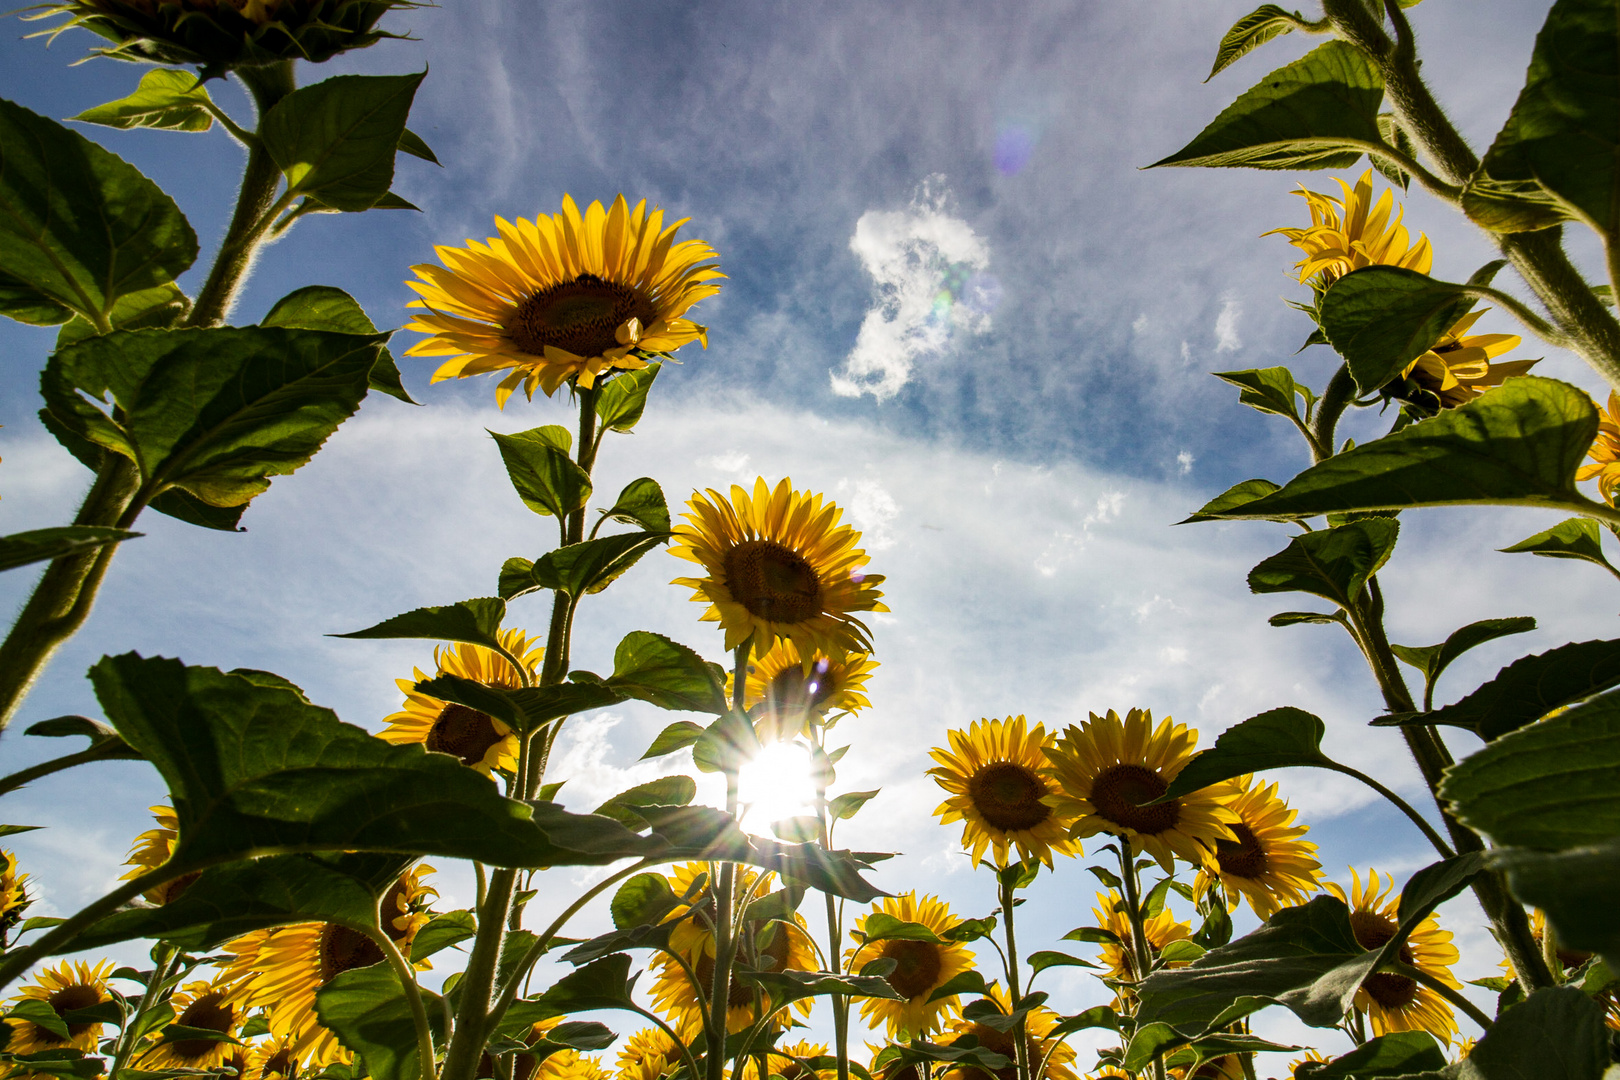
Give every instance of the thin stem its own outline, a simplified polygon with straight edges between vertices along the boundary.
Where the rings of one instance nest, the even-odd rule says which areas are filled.
[[[1398,962],[1385,969],[1409,978],[1433,990],[1471,1018],[1484,1032],[1489,1032],[1493,1025],[1493,1021],[1463,994],[1429,973],[1414,965]]]
[[[1346,364],[1341,364],[1330,380],[1318,404],[1311,439],[1314,462],[1320,462],[1334,455],[1335,431],[1338,421],[1354,399],[1356,387]]]
[[[0,796],[42,777],[79,765],[103,760],[133,757],[133,753],[125,742],[116,735],[99,738],[84,750],[39,763],[0,779]]]
[[[1459,290],[1462,294],[1496,303],[1515,317],[1528,329],[1554,348],[1572,348],[1572,343],[1569,338],[1533,311],[1521,301],[1507,293],[1489,286],[1463,285]]]
[[[1125,835],[1117,836],[1122,879],[1128,918],[1131,928],[1133,962],[1136,985],[1147,979],[1151,966],[1151,955],[1140,904],[1140,887],[1131,843]],[[1165,1080],[1166,1074],[1162,1058],[1156,1055],[1153,1060],[1155,1080]]]
[[[715,966],[710,994],[709,1045],[707,1056],[707,1080],[723,1080],[724,1074],[731,967],[735,953],[732,912],[735,883],[735,863],[721,863],[716,899],[715,938]],[[726,770],[727,792],[727,814],[735,819],[738,811],[738,774],[733,767]],[[745,664],[746,658],[739,649],[739,655]]]
[[[997,876],[1000,889],[1006,945],[1006,969],[1008,981],[1010,1006],[1015,1012],[1019,1009],[1022,996],[1015,928],[1015,890],[1013,884],[1005,878],[1005,867]],[[1025,1021],[1021,1017],[1015,1025],[1013,1034],[1017,1075],[1023,1080],[1030,1080],[1030,1072]]]
[[[426,1010],[412,966],[389,935],[374,927],[361,927],[362,932],[381,949],[400,982],[409,1006],[415,1031],[420,1062],[419,1076],[425,1080],[432,1080],[436,1075],[436,1055]]]
[[[121,885],[51,929],[29,945],[11,950],[0,961],[0,989],[4,989],[40,960],[60,952],[70,951],[64,947],[92,924],[116,910],[133,898],[177,876],[168,866],[161,866]]]
[[[250,148],[258,142],[258,138],[256,134],[241,127],[219,106],[209,98],[205,97],[197,103],[211,114],[231,136],[244,146]]]
[[[837,1080],[850,1080],[848,1056],[849,999],[836,993],[831,999],[833,1010]],[[837,903],[831,892],[824,892],[825,907],[828,936],[827,969],[836,973],[842,971],[840,948],[842,941],[841,925]],[[815,802],[818,818],[821,824],[822,842],[830,847],[831,823],[828,818],[828,805],[824,772],[818,768],[816,778],[816,791]],[[812,719],[811,731],[816,751],[825,755],[825,727]]]
[[[1447,859],[1455,857],[1456,853],[1412,806],[1394,792],[1373,778],[1351,767],[1333,762],[1332,770],[1353,777],[1377,792],[1403,812],[1419,829],[1442,857]]]
[[[108,1075],[114,1078],[120,1077],[135,1046],[135,1041],[129,1035],[139,1029],[139,1021],[154,1005],[172,968],[173,962],[181,950],[166,942],[159,942],[154,968],[133,1014],[125,1022],[119,1036],[113,1063]]]

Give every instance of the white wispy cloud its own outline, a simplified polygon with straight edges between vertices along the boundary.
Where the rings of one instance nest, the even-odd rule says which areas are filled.
[[[1214,327],[1217,353],[1235,352],[1242,347],[1242,341],[1238,333],[1238,323],[1243,311],[1242,303],[1234,296],[1229,296],[1224,299]]]

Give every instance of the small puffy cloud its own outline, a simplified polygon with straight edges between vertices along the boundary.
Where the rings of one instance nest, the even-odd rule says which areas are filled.
[[[1242,305],[1235,297],[1227,296],[1215,321],[1216,353],[1235,352],[1243,346],[1237,331],[1238,321],[1242,313]]]
[[[906,384],[917,361],[945,353],[959,332],[982,333],[990,328],[992,310],[999,299],[1000,285],[987,272],[990,259],[987,245],[964,220],[946,213],[949,196],[943,177],[935,176],[924,182],[908,208],[900,211],[869,210],[859,218],[850,246],[874,281],[874,299],[842,368],[831,373],[832,388],[838,395],[854,397],[868,392],[881,401],[893,396]]]

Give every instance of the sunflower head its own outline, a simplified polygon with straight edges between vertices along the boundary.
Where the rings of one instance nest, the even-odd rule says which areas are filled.
[[[964,821],[963,841],[976,867],[990,847],[997,867],[1006,867],[1010,849],[1016,847],[1021,859],[1038,858],[1050,868],[1053,854],[1078,855],[1082,848],[1067,835],[1073,816],[1057,810],[1049,802],[1059,789],[1048,773],[1043,751],[1055,744],[1041,723],[1029,730],[1022,715],[1001,720],[986,719],[973,723],[967,731],[949,731],[950,750],[935,748],[930,754],[938,764],[928,772],[950,796],[934,811],[944,823]]]
[[[1034,1080],[1076,1080],[1073,1064],[1076,1052],[1066,1042],[1049,1037],[1062,1018],[1045,1006],[1036,1006],[1025,1015],[1026,1056]],[[945,1074],[947,1080],[1017,1080],[1016,1039],[1012,1032],[963,1017],[952,1022],[950,1045],[970,1034],[976,1039],[978,1045],[1008,1058],[1009,1065],[993,1072],[975,1067],[953,1069]],[[993,984],[987,1001],[1005,1016],[1012,1012],[1008,995],[998,984]]]
[[[1117,892],[1097,892],[1093,913],[1100,928],[1109,931],[1118,941],[1104,941],[1101,945],[1101,959],[1106,970],[1105,978],[1119,985],[1119,995],[1122,1001],[1133,1001],[1132,985],[1147,976],[1139,972],[1132,942],[1134,933],[1125,903]],[[1171,942],[1191,938],[1192,925],[1177,920],[1169,907],[1165,906],[1156,913],[1143,918],[1143,928],[1150,953],[1156,958]],[[1168,961],[1165,966],[1173,968],[1184,966],[1189,961]]]
[[[1105,717],[1093,713],[1084,725],[1070,725],[1055,747],[1044,750],[1059,790],[1047,799],[1055,811],[1073,820],[1070,832],[1076,839],[1102,832],[1128,840],[1133,848],[1153,856],[1168,874],[1176,856],[1197,867],[1208,862],[1217,839],[1236,839],[1228,825],[1237,817],[1226,805],[1236,790],[1230,783],[1217,784],[1168,801],[1157,802],[1193,755],[1198,733],[1165,717],[1155,728],[1150,710],[1132,709],[1123,720],[1111,709]]]
[[[51,37],[75,25],[91,31],[114,44],[96,51],[118,59],[180,65],[199,65],[212,72],[289,60],[326,61],[337,54],[401,36],[377,29],[378,21],[392,9],[422,6],[415,0],[70,0],[45,5],[33,18],[64,18],[47,32]]]
[[[756,726],[762,742],[788,740],[798,735],[809,735],[812,724],[831,725],[827,718],[869,707],[870,703],[863,693],[865,684],[878,663],[865,654],[851,653],[838,661],[824,655],[812,654],[809,660],[803,659],[792,639],[779,641],[768,651],[750,661],[745,682],[744,707],[757,716]],[[728,675],[728,697],[734,676]]]
[[[238,1073],[238,1080],[298,1080],[302,1067],[298,1056],[289,1045],[280,1040],[270,1039],[250,1047]]]
[[[125,862],[131,868],[120,880],[134,879],[165,864],[172,857],[178,838],[178,818],[172,807],[164,805],[150,807],[156,827],[139,834]],[[154,904],[162,905],[176,899],[201,873],[193,872],[171,880],[143,893],[144,898]]]
[[[395,680],[406,696],[401,711],[386,717],[387,726],[378,736],[394,744],[421,743],[430,751],[449,754],[487,776],[497,769],[508,772],[516,768],[518,757],[517,737],[506,723],[472,708],[434,698],[414,688],[428,677],[416,668],[414,680]],[[434,657],[437,675],[454,675],[491,686],[514,688],[523,685],[523,678],[505,657],[486,647],[468,642],[436,647]],[[498,634],[503,647],[522,662],[531,680],[537,676],[545,649],[521,630],[507,629]]]
[[[1599,406],[1599,427],[1593,443],[1588,452],[1589,463],[1577,468],[1576,480],[1597,479],[1602,497],[1613,506],[1620,491],[1620,393],[1611,390],[1606,409]]]
[[[112,1000],[107,981],[117,967],[112,961],[102,961],[93,965],[82,961],[60,963],[57,967],[40,969],[32,984],[24,987],[12,1000],[13,1004],[24,1001],[43,1001],[51,1007],[59,1017]],[[17,1055],[70,1048],[94,1053],[101,1035],[102,1023],[67,1023],[67,1038],[29,1021],[12,1018],[6,1022],[10,1033],[4,1048],[6,1053]]]
[[[779,641],[792,641],[801,657],[820,654],[841,662],[852,652],[871,653],[868,629],[853,613],[888,610],[880,601],[882,576],[863,572],[868,556],[857,545],[861,534],[839,522],[843,511],[817,494],[795,491],[786,477],[772,489],[759,477],[752,492],[734,485],[729,499],[716,491],[693,495],[683,524],[676,527],[672,554],[702,565],[707,575],[701,578],[677,578],[673,583],[694,589],[693,601],[710,604],[701,619],[721,623],[728,651],[752,640],[752,652],[763,656]]]
[[[1464,404],[1510,378],[1527,373],[1540,359],[1493,362],[1495,358],[1517,347],[1522,340],[1518,335],[1504,334],[1469,335],[1473,326],[1489,309],[1463,315],[1433,347],[1408,365],[1386,389],[1387,393],[1429,414]]]
[[[412,267],[419,280],[407,282],[421,297],[409,306],[422,310],[406,327],[431,336],[408,349],[407,355],[449,357],[435,372],[434,381],[507,371],[496,391],[501,406],[519,386],[530,399],[538,386],[548,397],[567,381],[587,390],[615,369],[645,368],[644,354],[666,354],[697,339],[706,346],[706,328],[683,317],[696,302],[720,291],[714,250],[700,240],[674,241],[686,218],[666,226],[663,211],[641,201],[632,210],[621,193],[608,209],[595,201],[582,213],[566,194],[559,214],[495,223],[499,235],[462,248],[436,247],[443,266],[425,264]]]
[[[185,1027],[216,1032],[226,1036],[234,1036],[243,1016],[240,1006],[232,999],[229,985],[199,981],[187,985],[173,994],[169,1002],[175,1012],[174,1023]],[[152,1071],[168,1069],[213,1069],[225,1064],[232,1052],[241,1049],[230,1042],[199,1037],[166,1042],[157,1042],[138,1057],[140,1068]]]
[[[853,936],[859,944],[846,953],[847,970],[859,971],[864,965],[878,959],[892,959],[897,967],[885,978],[903,1000],[868,998],[861,1003],[861,1016],[873,1026],[881,1025],[890,1037],[901,1040],[939,1030],[956,1012],[958,998],[954,995],[930,1002],[932,994],[958,975],[974,967],[973,953],[964,943],[948,940],[942,936],[959,922],[945,903],[933,896],[918,897],[915,891],[880,900],[868,914],[884,913],[906,922],[920,923],[941,939],[937,941],[889,939],[869,942],[863,938],[867,915],[858,918]]]
[[[27,886],[29,875],[18,870],[17,858],[13,852],[0,849],[0,947],[4,944],[7,935],[21,920],[25,912],[32,902]]]
[[[599,1058],[582,1054],[575,1050],[565,1049],[548,1055],[540,1064],[535,1080],[610,1080],[610,1074],[601,1066]]]
[[[1392,265],[1427,274],[1432,262],[1432,250],[1426,236],[1421,234],[1415,244],[1410,244],[1408,231],[1401,223],[1403,210],[1394,205],[1392,192],[1387,189],[1373,202],[1372,172],[1369,168],[1353,187],[1336,178],[1342,194],[1338,197],[1302,189],[1297,193],[1307,201],[1313,223],[1305,228],[1277,228],[1262,235],[1281,234],[1302,251],[1304,257],[1296,264],[1300,281],[1322,291],[1350,271],[1374,265]]]
[[[1224,891],[1228,907],[1235,908],[1240,896],[1247,899],[1260,920],[1267,920],[1281,908],[1304,903],[1308,895],[1316,891],[1321,874],[1320,864],[1313,856],[1317,845],[1302,839],[1308,829],[1292,824],[1297,814],[1277,794],[1277,784],[1256,784],[1251,774],[1233,781],[1239,792],[1226,804],[1239,820],[1227,823],[1234,839],[1217,838],[1212,859],[1201,868],[1195,887],[1200,893],[1218,884]]]
[[[1406,976],[1390,972],[1378,972],[1366,978],[1355,994],[1354,1008],[1367,1015],[1375,1035],[1412,1030],[1426,1030],[1448,1046],[1458,1031],[1450,1004],[1435,991]],[[1352,889],[1349,895],[1336,883],[1328,882],[1325,888],[1350,906],[1350,923],[1358,944],[1369,950],[1382,947],[1394,937],[1399,925],[1399,895],[1393,895],[1394,877],[1381,877],[1376,870],[1369,870],[1365,884],[1352,867]],[[1460,959],[1450,932],[1441,929],[1433,914],[1418,925],[1399,950],[1399,959],[1459,991],[1461,989],[1450,968]]]
[[[674,1040],[660,1028],[649,1027],[632,1034],[620,1049],[616,1064],[615,1080],[656,1080],[669,1075],[683,1064],[681,1053]]]

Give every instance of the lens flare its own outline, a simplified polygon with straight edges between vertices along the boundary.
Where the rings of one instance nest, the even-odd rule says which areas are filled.
[[[743,830],[758,835],[769,835],[772,822],[814,813],[815,789],[810,770],[810,755],[805,747],[795,743],[774,743],[767,746],[741,769],[739,776],[739,799],[745,808],[742,824]]]
[[[1004,176],[1013,176],[1022,172],[1029,164],[1039,139],[1039,133],[1031,124],[1018,121],[1004,121],[998,125],[992,155],[997,170]]]

